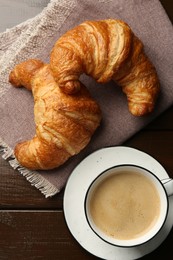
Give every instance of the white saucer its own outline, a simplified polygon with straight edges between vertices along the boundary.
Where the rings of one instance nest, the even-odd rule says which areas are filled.
[[[115,147],[110,147],[101,149],[91,154],[82,161],[73,171],[67,183],[64,196],[64,212],[67,225],[74,238],[78,241],[80,245],[92,254],[98,257],[109,260],[131,260],[137,259],[155,250],[165,239],[169,233],[173,225],[173,196],[169,197],[170,206],[167,219],[163,228],[154,238],[147,243],[133,248],[123,248],[111,245],[105,242],[94,233],[89,226],[85,216],[84,207],[84,202],[87,189],[93,180],[103,171],[115,165],[124,164],[136,164],[145,168],[155,173],[160,179],[164,179],[168,177],[168,174],[158,161],[149,155],[136,149],[122,146]]]

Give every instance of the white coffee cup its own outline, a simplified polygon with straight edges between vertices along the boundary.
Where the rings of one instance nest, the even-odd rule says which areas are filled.
[[[95,233],[95,234],[108,243],[116,246],[127,247],[131,247],[143,244],[154,238],[163,227],[168,215],[169,203],[168,197],[173,194],[173,180],[169,178],[165,180],[160,180],[155,174],[144,168],[136,165],[119,165],[108,169],[101,173],[91,184],[88,189],[85,199],[85,210],[86,218],[90,227]]]

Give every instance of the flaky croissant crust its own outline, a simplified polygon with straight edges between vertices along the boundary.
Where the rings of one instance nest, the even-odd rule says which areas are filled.
[[[109,19],[108,20],[94,21],[87,21],[67,32],[59,38],[51,52],[50,63],[54,78],[65,93],[72,94],[76,92],[80,89],[80,85],[79,78],[82,73],[86,73],[98,81],[96,82],[104,83],[110,81],[111,79],[117,82],[121,86],[123,91],[127,96],[129,109],[132,114],[138,116],[144,115],[153,111],[159,91],[159,81],[154,67],[144,52],[143,44],[134,34],[130,28],[125,22],[119,20]]]
[[[32,91],[34,98],[34,112],[36,128],[36,133],[33,139],[17,144],[15,148],[15,155],[18,161],[24,166],[30,169],[52,169],[61,165],[72,156],[80,152],[89,142],[94,132],[100,123],[101,117],[101,112],[99,106],[91,97],[87,89],[82,84],[79,92],[72,96],[63,93],[55,81],[51,73],[50,66],[38,60],[29,60],[16,66],[10,74],[10,82],[17,87],[23,86]]]

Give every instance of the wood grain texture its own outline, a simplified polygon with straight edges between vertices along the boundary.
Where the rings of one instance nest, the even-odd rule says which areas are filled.
[[[67,229],[62,211],[14,211],[0,211],[0,226],[1,234],[0,245],[0,259],[21,260],[28,260],[43,259],[47,260],[62,259],[95,259],[92,256],[82,249],[79,245],[73,238]]]
[[[0,227],[1,233],[0,246],[0,260],[35,260],[39,259],[50,260],[82,260],[93,260],[97,258],[95,257],[83,249],[72,236],[67,228],[62,211],[39,211],[35,212],[31,211],[0,211]],[[155,257],[159,256],[164,259],[165,255],[167,260],[171,260],[172,256],[167,254],[167,252],[171,252],[172,246],[173,232],[171,232],[168,237],[161,246],[148,256],[143,257],[142,259],[155,259]]]
[[[157,131],[163,130],[167,130],[169,131],[173,130],[173,120],[170,118],[173,118],[173,107],[171,107],[168,109],[159,116],[148,125],[144,130],[148,130],[148,129],[152,130],[150,129]]]
[[[167,171],[169,173],[170,177],[173,177],[173,163],[172,159],[173,151],[173,132],[171,131],[142,131],[126,142],[125,145],[136,148],[145,152],[149,154],[159,161]]]
[[[62,205],[63,191],[61,192],[57,195],[52,198],[45,199],[45,198],[41,192],[31,185],[17,170],[14,171],[9,164],[0,157],[0,174],[1,178],[0,183],[0,208],[3,209],[61,209]]]

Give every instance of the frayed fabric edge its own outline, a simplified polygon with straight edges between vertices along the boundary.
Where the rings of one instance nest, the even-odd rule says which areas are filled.
[[[14,155],[13,149],[10,148],[5,142],[0,139],[0,154],[4,160],[7,160],[11,167],[16,170],[16,169],[30,182],[32,186],[34,186],[41,191],[41,192],[46,198],[51,197],[60,192],[61,191],[43,177],[37,172],[36,171],[32,171],[20,165],[20,164],[17,160]]]

